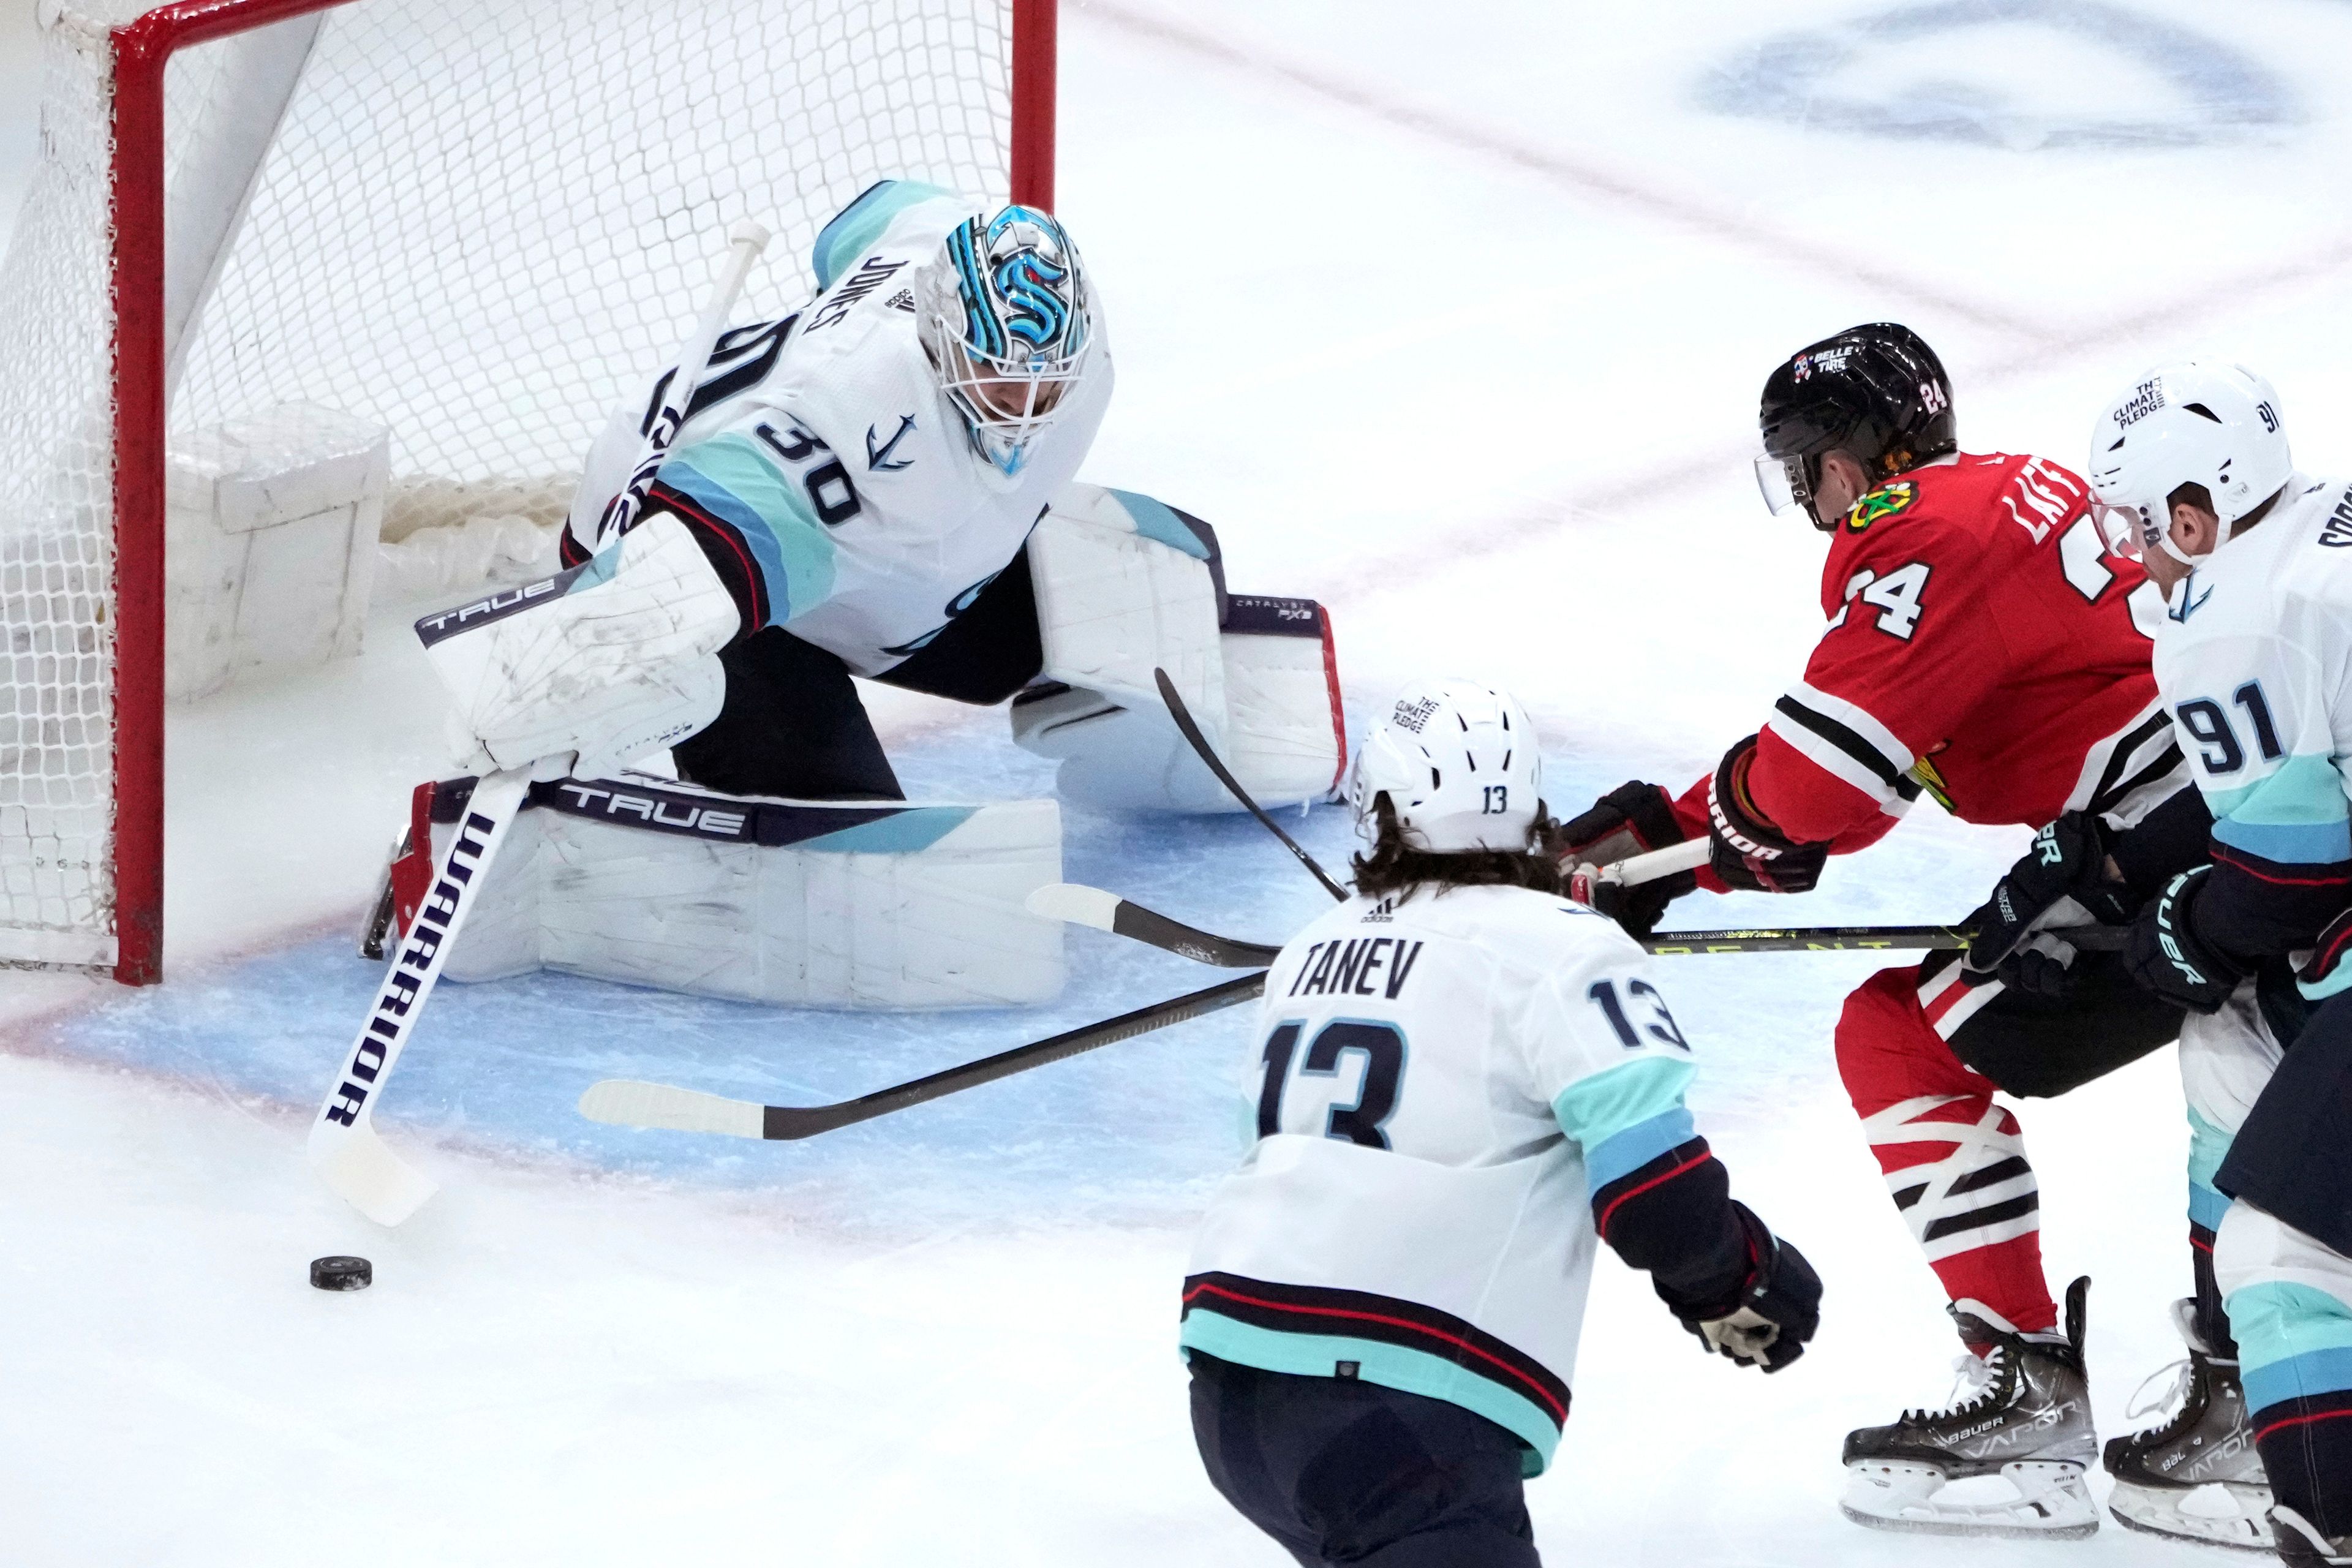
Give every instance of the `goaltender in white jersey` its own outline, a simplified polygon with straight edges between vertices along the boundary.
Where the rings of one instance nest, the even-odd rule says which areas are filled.
[[[1103,418],[1115,380],[1101,306],[1072,238],[1048,212],[1018,204],[993,210],[930,185],[886,179],[854,201],[819,234],[812,260],[817,289],[798,311],[721,337],[633,530],[597,554],[600,524],[677,371],[657,371],[594,443],[565,533],[562,573],[420,622],[430,660],[451,691],[461,765],[476,773],[574,754],[571,779],[542,781],[448,973],[485,979],[541,967],[757,1000],[874,1006],[1003,1005],[1054,995],[1064,975],[1059,929],[1021,908],[1026,892],[1059,879],[1059,819],[1054,802],[874,810],[906,799],[852,677],[980,705],[1014,700],[1015,740],[1061,761],[1060,793],[1086,804],[1190,811],[1230,803],[1169,721],[1153,678],[1162,668],[1258,799],[1294,802],[1329,789],[1344,752],[1328,627],[1313,601],[1226,594],[1213,530],[1156,500],[1072,482]],[[465,788],[459,780],[412,808],[411,858],[420,862]],[[622,768],[666,746],[685,794]],[[404,914],[415,868],[378,907]]]
[[[1105,321],[1076,254],[1052,217],[1020,206],[978,215],[968,199],[913,181],[882,181],[828,224],[814,251],[818,292],[795,316],[738,329],[722,341],[660,477],[667,502],[740,550],[751,630],[776,625],[839,657],[857,676],[879,676],[917,654],[971,605],[1020,550],[1047,502],[1076,476],[1108,406],[1115,380]],[[638,454],[642,424],[625,412],[594,444],[568,527],[567,563],[593,552],[599,519]],[[964,352],[969,332],[1008,360],[1029,343],[1051,351],[1050,374],[1001,377]]]
[[[1181,1340],[1193,1369],[1195,1432],[1213,1480],[1230,1501],[1305,1562],[1355,1561],[1413,1535],[1416,1549],[1381,1561],[1492,1565],[1536,1562],[1518,1481],[1549,1464],[1567,1415],[1584,1296],[1598,1242],[1608,1240],[1708,1346],[1773,1371],[1796,1358],[1816,1324],[1819,1282],[1801,1257],[1739,1204],[1683,1102],[1693,1055],[1637,945],[1612,921],[1561,896],[1541,804],[1537,736],[1507,695],[1455,682],[1409,687],[1359,754],[1349,795],[1372,851],[1356,861],[1358,894],[1295,936],[1271,968],[1241,1090],[1253,1133],[1247,1158],[1214,1195],[1185,1280]],[[1408,1522],[1380,1500],[1406,1493],[1430,1500]],[[1381,1439],[1399,1421],[1416,1441]]]

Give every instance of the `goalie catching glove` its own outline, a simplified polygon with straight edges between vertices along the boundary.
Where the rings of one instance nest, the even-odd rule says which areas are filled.
[[[654,510],[613,549],[562,572],[419,620],[416,628],[429,661],[453,699],[451,742],[460,765],[483,773],[574,752],[574,773],[594,777],[698,732],[718,716],[725,679],[716,656],[741,627],[740,613],[698,544],[674,513]]]

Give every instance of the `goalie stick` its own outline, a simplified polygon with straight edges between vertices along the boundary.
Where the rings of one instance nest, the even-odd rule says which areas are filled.
[[[307,1158],[329,1186],[368,1218],[389,1227],[402,1223],[436,1193],[436,1184],[394,1154],[372,1124],[381,1092],[425,1008],[472,908],[474,898],[536,773],[548,767],[569,772],[567,754],[492,773],[478,781],[446,854],[436,863],[431,889],[380,983],[366,1018],[308,1133]],[[688,341],[628,483],[607,509],[598,534],[598,554],[615,547],[641,509],[655,476],[683,424],[688,407],[753,264],[771,238],[768,229],[746,220],[730,230],[729,261]]]
[[[1271,965],[1280,947],[1251,942],[1202,931],[1103,889],[1064,882],[1043,887],[1030,893],[1026,906],[1037,915],[1122,936],[1213,966],[1237,968]],[[1972,933],[1956,925],[1908,925],[1727,929],[1661,932],[1638,940],[1646,952],[1661,955],[1830,951],[1948,951],[1966,948]],[[2116,951],[2124,944],[2126,928],[2094,925],[2054,929],[2045,933],[2085,951]]]
[[[581,1115],[604,1123],[778,1141],[795,1141],[853,1125],[1250,1001],[1261,995],[1265,974],[1261,971],[849,1100],[811,1107],[772,1106],[643,1080],[608,1079],[589,1086],[577,1102]]]

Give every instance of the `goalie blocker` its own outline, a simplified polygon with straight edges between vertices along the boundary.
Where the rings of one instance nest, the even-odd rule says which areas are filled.
[[[625,772],[614,778],[562,778],[533,784],[445,972],[453,981],[495,980],[542,969],[726,999],[858,1009],[926,1009],[1032,1004],[1055,997],[1066,979],[1060,924],[1027,913],[1026,894],[1060,879],[1060,813],[1053,801],[919,806],[890,802],[819,803],[732,795]],[[476,782],[468,777],[416,787],[406,839],[389,868],[397,928],[404,934],[430,884],[435,850],[453,834]]]

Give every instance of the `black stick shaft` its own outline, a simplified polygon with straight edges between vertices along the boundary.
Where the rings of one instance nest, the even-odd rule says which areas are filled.
[[[1955,951],[1968,947],[1972,933],[1963,928],[1936,925],[1735,929],[1660,932],[1641,940],[1645,950],[1656,955],[1685,955],[1705,953],[1860,950]],[[2056,928],[2044,933],[2084,951],[2118,951],[2125,942],[2126,928],[2111,926]]]
[[[853,1100],[820,1107],[763,1107],[762,1137],[769,1140],[798,1140],[874,1119],[1228,1007],[1253,1001],[1262,994],[1265,975],[1261,971]]]
[[[1164,668],[1155,668],[1155,681],[1165,704],[1183,737],[1234,797],[1291,851],[1337,900],[1345,901],[1349,895],[1244,789],[1207,741]]]

